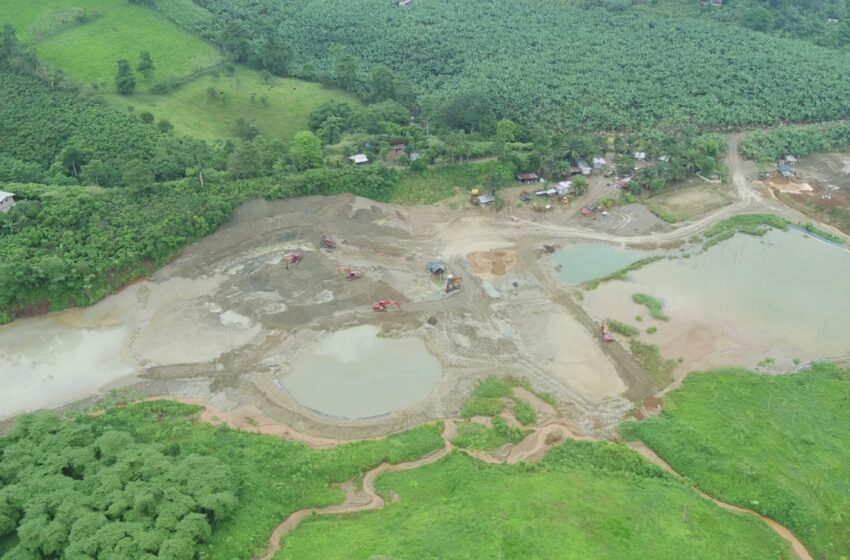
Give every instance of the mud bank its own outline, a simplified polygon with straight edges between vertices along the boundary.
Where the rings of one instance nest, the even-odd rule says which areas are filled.
[[[634,406],[631,399],[644,398],[643,387],[631,395],[633,378],[623,381],[618,375],[625,357],[605,352],[584,322],[574,319],[575,308],[564,307],[562,288],[551,282],[550,262],[540,255],[540,248],[552,235],[533,230],[505,215],[482,215],[475,209],[452,211],[438,207],[395,207],[347,195],[274,201],[253,201],[237,209],[231,221],[214,234],[192,245],[168,267],[89,308],[71,310],[39,319],[70,332],[120,327],[126,336],[99,365],[91,364],[92,379],[110,368],[110,360],[120,360],[140,379],[132,388],[143,393],[199,399],[227,411],[251,405],[305,433],[346,438],[377,435],[456,414],[478,380],[491,374],[525,376],[533,385],[558,397],[562,411],[587,432],[606,433]],[[337,408],[324,408],[286,388],[285,379],[320,341],[353,327],[374,329],[382,339],[421,341],[442,372],[434,385],[430,380],[411,394],[349,391],[337,399]],[[436,258],[447,262],[450,273],[464,277],[464,289],[446,295],[444,278],[429,275],[424,264]],[[402,308],[376,314],[370,306],[379,299],[398,300]],[[403,356],[388,356],[381,366],[389,376]],[[287,265],[285,256],[297,250],[305,254],[300,264]],[[312,394],[321,396],[328,381],[316,376]],[[336,250],[320,248],[323,234],[337,241]],[[350,280],[338,270],[346,266],[360,273],[360,279]],[[60,401],[81,396],[60,390]],[[388,401],[388,407],[365,406],[368,402]],[[14,331],[26,327],[26,320],[8,327]],[[306,390],[313,376],[306,376],[301,388]],[[49,404],[35,399],[32,406]]]

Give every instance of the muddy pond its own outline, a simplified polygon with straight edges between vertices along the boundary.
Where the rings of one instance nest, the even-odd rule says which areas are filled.
[[[655,325],[658,334],[644,334],[643,339],[658,344],[667,357],[684,359],[682,368],[697,369],[722,365],[753,365],[766,358],[782,367],[789,367],[798,361],[847,355],[850,351],[850,295],[847,290],[850,277],[850,252],[795,230],[773,231],[762,237],[738,235],[690,258],[664,259],[629,274],[626,280],[607,283],[585,294],[584,304],[594,316],[614,318],[644,329]],[[646,293],[663,302],[668,321],[657,321],[650,318],[646,308],[633,303],[631,299],[634,293]]]
[[[93,329],[75,329],[57,323],[47,317],[20,322],[0,329],[0,382],[3,386],[0,401],[0,418],[33,409],[61,404],[94,392],[132,373],[135,368],[121,358],[121,351],[126,341],[128,329],[124,327]]]
[[[652,256],[657,253],[646,251],[639,251],[620,248],[611,245],[591,243],[579,243],[555,252],[552,257],[559,279],[566,284],[575,285],[610,274],[644,258]]]
[[[291,371],[277,379],[277,385],[305,407],[328,416],[353,419],[380,416],[412,404],[428,394],[441,377],[441,366],[437,359],[429,353],[421,339],[413,337],[399,338],[380,338],[377,326],[362,325],[333,333],[320,340],[305,354],[296,358],[291,365]]]

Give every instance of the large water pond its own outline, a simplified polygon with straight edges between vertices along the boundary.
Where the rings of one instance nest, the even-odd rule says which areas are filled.
[[[348,418],[362,418],[383,415],[412,404],[428,394],[441,377],[441,367],[437,359],[428,352],[422,340],[414,337],[393,339],[378,337],[379,328],[369,325],[364,325],[337,332],[320,340],[311,351],[293,361],[291,371],[279,378],[279,385],[305,407],[329,416]]]
[[[746,358],[774,357],[790,362],[792,358],[836,357],[850,353],[850,252],[794,230],[783,232],[775,230],[762,237],[738,235],[690,258],[661,260],[632,273],[625,282],[612,282],[586,294],[585,303],[594,315],[633,322],[637,313],[646,316],[646,309],[633,305],[631,295],[638,292],[648,293],[664,303],[670,322],[657,322],[658,334],[651,336],[672,357],[682,356],[699,367],[730,364],[751,365]]]
[[[570,246],[553,254],[553,259],[559,279],[566,284],[575,285],[610,274],[644,258],[651,256],[656,253],[624,249],[604,244],[583,243]]]
[[[18,322],[0,330],[0,418],[42,407],[58,405],[89,394],[133,372],[134,368],[121,358],[121,351],[127,336],[127,327],[96,329],[73,329],[46,318]]]

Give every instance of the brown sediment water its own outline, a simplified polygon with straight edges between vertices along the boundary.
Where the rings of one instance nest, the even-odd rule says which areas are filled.
[[[791,369],[798,360],[805,361],[825,356],[845,355],[850,349],[850,298],[846,297],[846,279],[850,277],[850,252],[823,242],[795,230],[785,232],[773,230],[762,237],[738,235],[687,259],[661,260],[629,274],[628,280],[607,283],[586,294],[583,304],[595,317],[609,317],[645,328],[655,326],[657,333],[640,336],[647,342],[657,344],[665,357],[683,360],[677,372],[680,376],[689,371],[725,366],[753,367],[766,358],[780,370]],[[663,302],[668,321],[657,321],[648,316],[646,309],[631,302],[634,293],[646,293]],[[642,316],[643,324],[636,323],[636,316]]]
[[[115,327],[92,329],[72,329],[57,323],[49,317],[23,320],[13,326],[0,328],[0,380],[3,396],[0,400],[0,418],[48,406],[56,406],[86,395],[131,374],[136,368],[121,356],[121,350],[128,335],[127,327]]]
[[[380,329],[373,325],[362,325],[336,332],[320,340],[305,354],[296,358],[292,363],[289,371],[276,380],[278,386],[307,408],[328,416],[353,419],[379,416],[407,406],[426,396],[441,377],[440,362],[428,352],[422,340],[416,337],[390,338],[378,337]]]

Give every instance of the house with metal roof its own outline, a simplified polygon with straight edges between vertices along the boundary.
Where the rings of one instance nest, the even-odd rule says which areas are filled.
[[[10,192],[0,191],[0,212],[8,212],[15,204],[14,198],[15,194]]]

